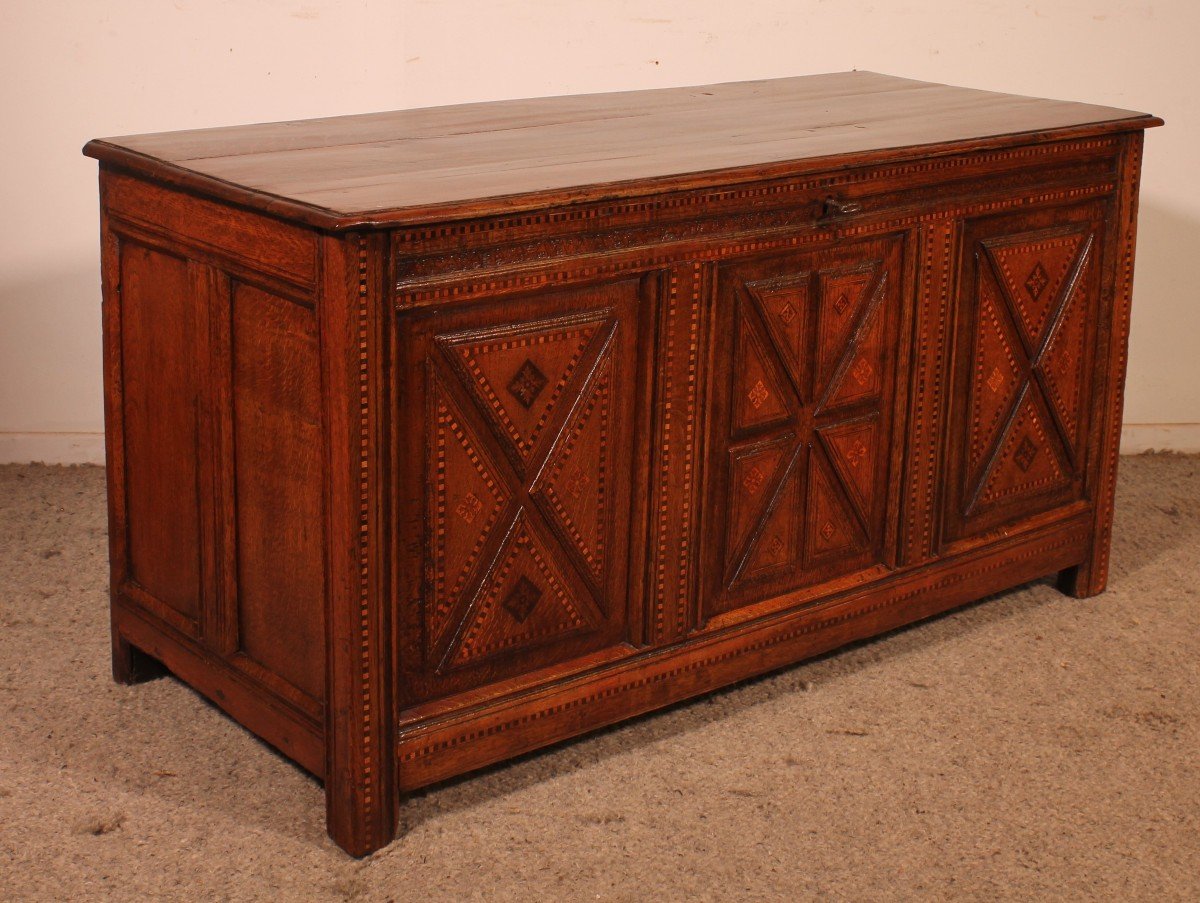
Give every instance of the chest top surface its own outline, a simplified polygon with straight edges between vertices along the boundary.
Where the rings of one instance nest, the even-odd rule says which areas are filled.
[[[325,228],[338,229],[507,212],[610,197],[627,197],[721,181],[731,183],[888,159],[1018,144],[1054,137],[1144,128],[1162,123],[1153,116],[1120,109],[962,88],[865,72],[842,73],[678,88],[479,103],[307,120],[140,135],[91,141],[83,150],[89,156],[158,179]]]

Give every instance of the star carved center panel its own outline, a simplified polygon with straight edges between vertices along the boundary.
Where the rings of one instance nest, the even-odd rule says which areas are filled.
[[[885,472],[893,400],[887,338],[894,325],[901,251],[893,239],[843,244],[835,249],[728,266],[718,273],[718,292],[727,319],[718,330],[724,344],[727,401],[716,401],[724,416],[714,427],[725,439],[715,444],[713,466],[722,470],[715,506],[723,512],[724,529],[709,539],[724,570],[709,581],[703,606],[709,616],[780,592],[811,585],[866,566],[880,557]]]

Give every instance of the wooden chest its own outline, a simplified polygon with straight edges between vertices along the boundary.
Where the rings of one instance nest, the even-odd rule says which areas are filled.
[[[1057,572],[1065,592],[1086,597],[1105,588],[1125,370],[1142,131],[1162,121],[1129,111],[980,92],[859,72],[705,87],[496,103],[93,141],[84,152],[100,160],[114,675],[123,682],[151,675],[160,663],[326,783],[330,834],[350,853],[366,854],[392,839],[402,793]]]

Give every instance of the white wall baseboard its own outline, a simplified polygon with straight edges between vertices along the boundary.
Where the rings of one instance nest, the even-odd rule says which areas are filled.
[[[105,460],[104,435],[97,432],[39,433],[0,432],[0,464],[16,463],[21,464],[32,462],[50,464],[103,464]]]
[[[1149,451],[1166,451],[1191,454],[1200,453],[1200,423],[1172,423],[1168,424],[1124,424],[1122,429],[1121,454],[1139,454]]]
[[[0,432],[0,464],[37,462],[48,464],[103,464],[105,459],[103,433],[26,433]],[[1186,453],[1200,453],[1200,423],[1176,424],[1125,424],[1122,433],[1121,454],[1139,454],[1150,450]]]

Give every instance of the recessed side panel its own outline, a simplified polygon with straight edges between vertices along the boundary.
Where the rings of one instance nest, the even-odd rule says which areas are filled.
[[[315,239],[299,229],[108,171],[101,171],[106,441],[108,471],[114,677],[124,683],[147,677],[146,655],[161,663],[247,727],[316,774],[326,773],[320,713],[324,690],[324,451],[314,317]]]
[[[230,339],[234,535],[236,539],[236,649],[264,668],[314,699],[324,698],[322,443],[320,415],[320,375],[315,317],[311,308],[248,285],[233,285]]]
[[[120,242],[122,402],[126,528],[126,578],[140,590],[136,595],[156,614],[193,637],[199,632],[202,591],[202,555],[200,441],[201,356],[204,343],[206,299],[202,283],[186,260],[130,241]]]

